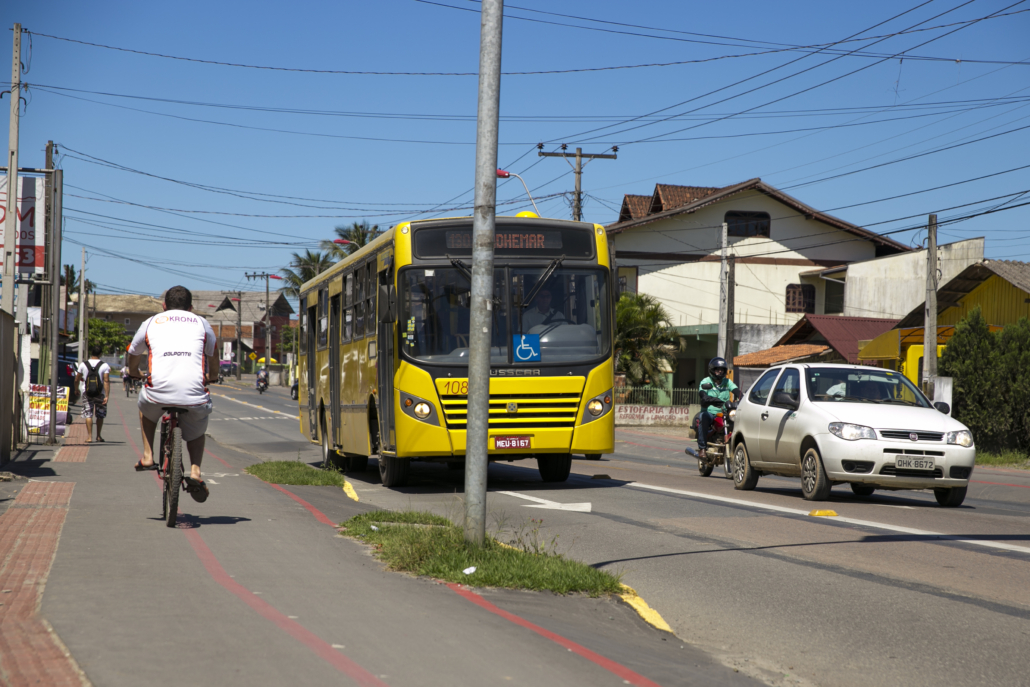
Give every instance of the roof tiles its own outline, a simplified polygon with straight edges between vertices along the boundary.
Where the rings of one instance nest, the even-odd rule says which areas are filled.
[[[769,349],[734,357],[733,362],[734,367],[765,367],[825,352],[831,348],[826,345],[808,344],[779,345]]]

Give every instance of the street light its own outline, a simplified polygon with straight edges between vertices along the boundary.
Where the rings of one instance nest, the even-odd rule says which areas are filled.
[[[519,179],[522,183],[531,202],[538,216],[541,215],[531,195],[527,186],[522,178],[518,174],[500,169],[496,169],[497,178],[507,179],[513,176]]]
[[[334,239],[333,242],[334,244],[345,245],[349,245],[354,244],[354,242],[344,239]]]

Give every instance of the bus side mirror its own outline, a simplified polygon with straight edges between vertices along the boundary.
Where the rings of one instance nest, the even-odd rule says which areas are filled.
[[[396,322],[396,290],[394,285],[391,284],[379,285],[379,323],[391,323]]]

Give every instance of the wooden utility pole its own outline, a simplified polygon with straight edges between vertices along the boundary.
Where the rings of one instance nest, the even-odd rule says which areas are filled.
[[[735,351],[734,341],[735,331],[735,255],[729,255],[727,259],[727,275],[726,290],[727,294],[726,311],[726,335],[725,352],[724,357],[727,363],[727,368],[732,375],[733,365],[733,359]]]
[[[271,321],[269,279],[283,279],[279,275],[268,273],[254,273],[252,274],[246,274],[247,280],[264,278],[266,282],[266,305],[264,318],[265,336],[265,344],[264,367],[267,369],[272,357],[271,350],[271,330],[272,328]]]
[[[84,355],[88,330],[85,289],[85,272],[86,256],[85,249],[83,246],[82,251],[81,268],[79,278],[79,291],[78,308],[79,330],[78,363],[80,364],[89,357]]]
[[[7,191],[3,256],[3,275],[0,308],[13,315],[15,313],[14,294],[15,281],[18,275],[15,267],[18,223],[17,203],[19,195],[19,139],[21,53],[21,23],[15,23],[13,30],[13,48],[10,99],[9,154],[7,160]],[[24,320],[24,312],[19,316]]]
[[[932,402],[934,395],[934,381],[937,375],[937,274],[938,270],[937,255],[937,214],[930,214],[928,221],[927,274],[924,319],[924,346],[922,383],[924,392]]]
[[[725,358],[729,361],[727,342],[727,316],[728,290],[727,286],[728,276],[728,224],[723,222],[721,232],[721,256],[720,279],[720,295],[718,317],[718,323],[717,356]]]
[[[241,347],[242,325],[242,291],[228,292],[223,292],[224,295],[230,296],[230,303],[234,299],[236,303],[234,307],[237,313],[235,361],[236,365],[236,379],[241,380],[242,351]],[[235,294],[235,299],[231,298]]]
[[[575,164],[573,168],[575,175],[575,189],[573,205],[573,221],[581,221],[582,211],[582,196],[581,181],[583,164],[582,159],[617,159],[618,146],[612,146],[613,154],[583,154],[582,149],[577,147],[575,153]],[[544,144],[538,144],[538,157],[558,157],[565,158],[568,162],[567,144],[561,144],[561,152],[546,152],[542,150]]]

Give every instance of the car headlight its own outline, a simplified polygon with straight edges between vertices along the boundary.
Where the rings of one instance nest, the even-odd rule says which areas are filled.
[[[600,400],[594,399],[589,402],[587,406],[588,411],[593,415],[596,416],[600,415],[604,409],[604,404]]]
[[[877,438],[875,432],[872,428],[864,426],[846,423],[835,422],[829,424],[828,428],[831,433],[840,438],[850,441],[854,441],[862,439],[869,439],[874,440]]]
[[[965,447],[969,447],[973,445],[973,438],[971,432],[967,430],[962,430],[958,431],[948,432],[945,435],[945,440],[947,444],[953,444]]]
[[[413,411],[416,417],[420,419],[424,419],[430,415],[431,409],[428,403],[423,402],[419,402],[414,406]]]

